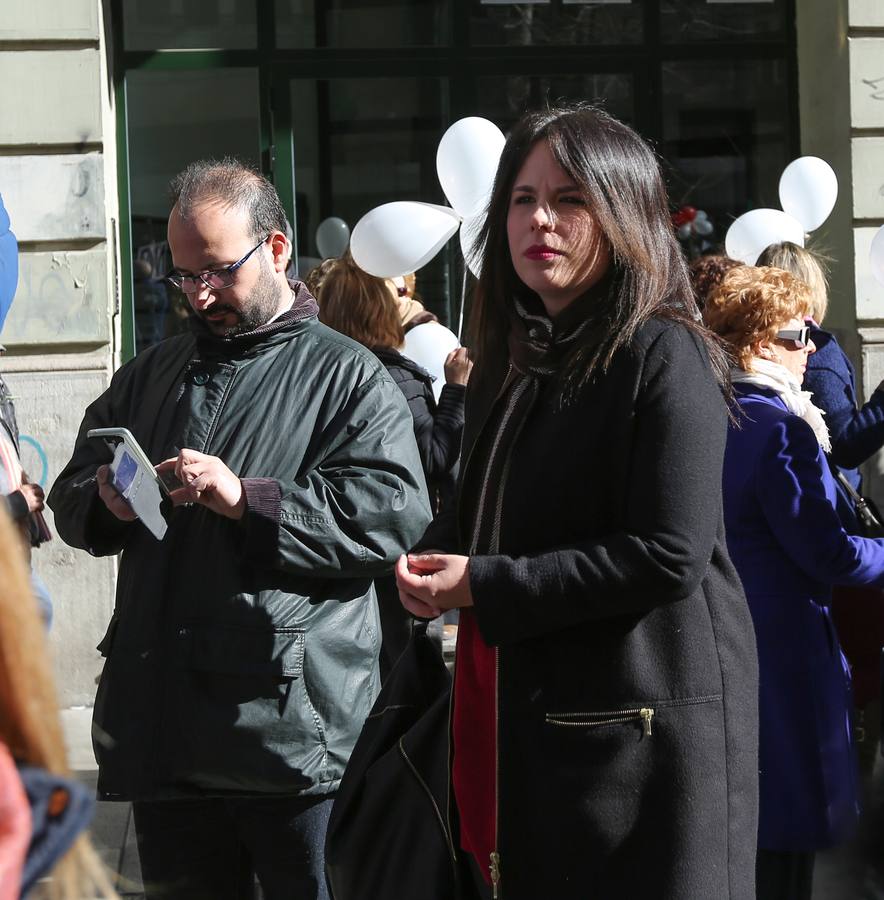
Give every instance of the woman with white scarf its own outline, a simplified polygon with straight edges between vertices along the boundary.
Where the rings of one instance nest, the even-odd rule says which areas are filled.
[[[811,897],[814,852],[846,840],[852,833],[858,816],[858,782],[850,720],[850,677],[829,612],[833,584],[884,584],[884,542],[847,535],[835,511],[836,488],[823,453],[831,448],[824,416],[801,386],[808,357],[815,349],[804,321],[811,301],[808,286],[783,270],[761,267],[731,269],[703,310],[707,325],[730,345],[735,365],[732,375],[735,407],[724,460],[723,497],[728,550],[743,582],[754,623],[759,653],[760,695],[760,806],[757,875],[758,900],[797,900]]]

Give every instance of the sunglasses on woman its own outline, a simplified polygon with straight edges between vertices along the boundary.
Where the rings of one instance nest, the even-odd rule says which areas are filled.
[[[808,325],[797,329],[789,329],[781,330],[776,333],[777,340],[793,341],[795,345],[796,349],[801,349],[806,347],[809,342],[809,334],[811,329]]]

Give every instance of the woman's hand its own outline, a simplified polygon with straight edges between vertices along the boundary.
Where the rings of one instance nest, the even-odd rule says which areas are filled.
[[[473,606],[469,580],[469,557],[447,554],[423,554],[419,555],[400,556],[395,571],[400,599],[403,605],[411,614],[420,618],[433,618],[450,609]]]
[[[444,365],[444,372],[446,383],[466,386],[473,367],[473,362],[469,359],[468,350],[464,347],[459,347],[450,352],[446,358]]]

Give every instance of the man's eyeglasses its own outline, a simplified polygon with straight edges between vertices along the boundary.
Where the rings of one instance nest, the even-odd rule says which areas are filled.
[[[796,349],[802,349],[809,345],[809,336],[811,329],[808,325],[797,329],[789,329],[781,330],[776,333],[776,339],[794,342]]]
[[[256,245],[238,261],[229,266],[192,275],[184,275],[174,271],[168,274],[165,280],[186,294],[197,292],[201,284],[213,290],[219,290],[231,287],[235,280],[235,272],[268,240],[270,234]]]

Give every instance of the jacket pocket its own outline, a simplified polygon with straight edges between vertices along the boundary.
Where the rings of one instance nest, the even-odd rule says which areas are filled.
[[[215,626],[190,629],[183,626],[179,631],[179,637],[189,641],[189,668],[196,671],[285,679],[300,678],[303,673],[305,642],[305,630],[292,628],[264,629],[248,629]]]
[[[545,719],[547,724],[564,727],[579,728],[598,728],[636,723],[641,724],[647,737],[653,734],[653,719],[655,712],[654,707],[639,707],[609,711],[550,713],[546,714]]]
[[[636,706],[602,711],[551,712],[544,715],[546,724],[562,728],[593,729],[640,724],[645,736],[653,736],[655,718],[667,709],[718,702],[723,697],[720,693],[689,698],[658,700],[648,701],[647,705]]]
[[[179,676],[175,686],[166,732],[170,735],[166,758],[173,780],[195,784],[207,790],[244,790],[276,793],[301,791],[322,780],[327,766],[328,751],[325,727],[307,690],[304,677],[306,633],[298,628],[248,628],[212,625],[179,628]]]

